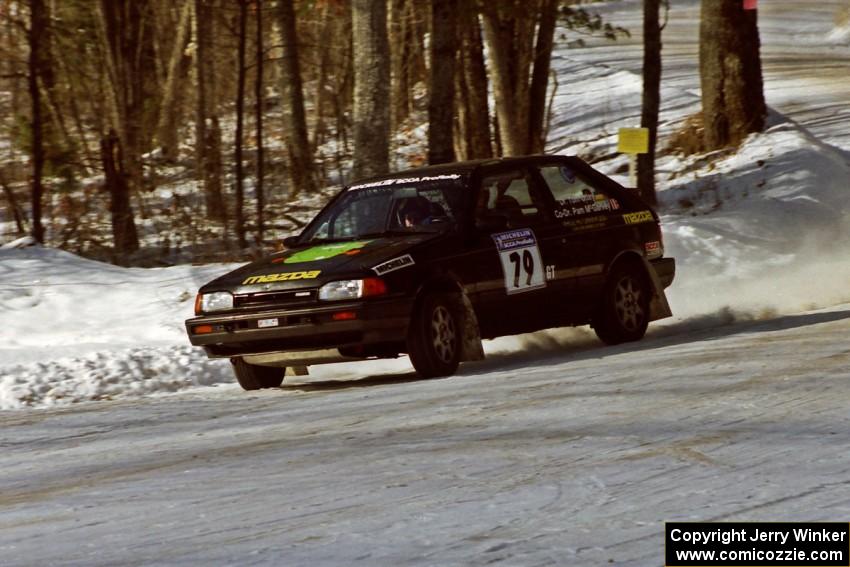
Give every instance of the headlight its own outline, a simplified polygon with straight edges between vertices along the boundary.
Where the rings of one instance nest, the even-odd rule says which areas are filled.
[[[364,278],[366,279],[348,280],[343,280],[330,282],[322,286],[319,290],[318,299],[325,301],[330,301],[356,299],[369,296],[382,295],[388,292],[385,282],[378,278]]]
[[[233,297],[231,293],[227,292],[212,292],[214,293],[203,294],[199,295],[196,304],[196,314],[212,312],[233,309]]]

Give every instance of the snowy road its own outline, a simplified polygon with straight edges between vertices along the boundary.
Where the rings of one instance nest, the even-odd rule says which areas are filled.
[[[498,563],[520,565],[662,564],[664,520],[846,520],[850,515],[850,343],[850,303],[832,309],[701,330],[676,323],[637,345],[605,348],[580,335],[569,348],[541,347],[531,352],[496,355],[450,379],[419,381],[411,374],[380,374],[347,381],[311,380],[255,395],[225,385],[139,401],[89,403],[72,408],[0,413],[0,563],[5,565],[100,564],[448,565]]]

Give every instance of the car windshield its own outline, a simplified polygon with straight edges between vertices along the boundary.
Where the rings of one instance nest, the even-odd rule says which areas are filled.
[[[456,226],[462,203],[462,177],[457,174],[421,177],[398,178],[352,185],[327,209],[318,216],[300,238],[301,242],[356,239],[390,234],[397,235],[438,232],[445,231]]]

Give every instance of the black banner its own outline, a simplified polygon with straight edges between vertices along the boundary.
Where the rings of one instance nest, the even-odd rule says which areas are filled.
[[[738,567],[756,566],[760,567],[779,566],[820,567],[850,567],[850,523],[736,522],[712,523],[668,522],[665,526],[665,566],[671,567],[733,566]]]

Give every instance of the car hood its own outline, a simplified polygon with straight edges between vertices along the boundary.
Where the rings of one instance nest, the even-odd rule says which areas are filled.
[[[439,233],[414,233],[410,235],[370,238],[354,241],[322,243],[282,251],[244,266],[212,281],[201,288],[201,292],[221,291],[226,290],[236,294],[253,293],[260,291],[285,290],[316,287],[326,282],[344,277],[361,277],[374,274],[373,267],[408,253],[423,243],[441,237]]]

